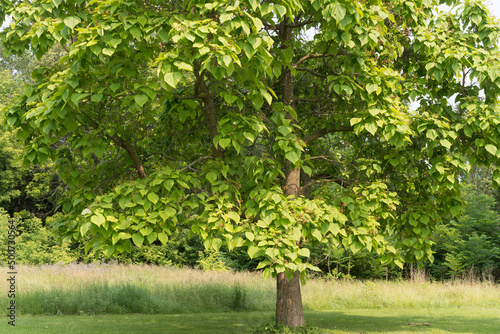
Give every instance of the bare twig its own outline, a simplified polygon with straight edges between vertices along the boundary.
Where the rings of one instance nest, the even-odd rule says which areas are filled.
[[[179,172],[181,172],[187,169],[189,169],[193,166],[199,162],[203,161],[213,157],[211,156],[204,156],[202,157],[201,157],[192,162],[179,170]]]

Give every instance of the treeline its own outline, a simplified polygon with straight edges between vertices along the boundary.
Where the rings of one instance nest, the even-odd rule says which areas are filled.
[[[468,179],[464,184],[464,198],[467,204],[464,214],[458,219],[443,218],[438,230],[432,235],[435,253],[433,262],[406,264],[404,270],[382,264],[377,255],[364,251],[354,254],[349,250],[324,247],[316,250],[311,257],[311,261],[323,271],[319,274],[334,279],[390,279],[413,278],[430,278],[434,280],[467,279],[496,281],[500,280],[500,218],[498,192],[492,189],[485,180],[475,184],[473,179]],[[109,261],[94,252],[86,253],[83,244],[70,244],[62,240],[33,213],[25,210],[11,216],[3,209],[0,213],[0,262],[3,266],[7,261],[7,252],[8,220],[13,219],[18,227],[17,248],[16,259],[18,263],[33,264]],[[171,236],[165,246],[158,242],[152,245],[134,249],[131,254],[119,256],[116,260],[125,263],[146,263],[160,265],[198,267],[205,270],[255,270],[259,259],[250,259],[246,253],[238,250],[230,252],[223,246],[219,252],[207,251],[197,237],[189,235],[189,225],[179,225],[178,233]]]

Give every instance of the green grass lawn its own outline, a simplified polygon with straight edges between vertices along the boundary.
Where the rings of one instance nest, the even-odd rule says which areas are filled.
[[[173,333],[178,334],[211,333],[251,333],[256,328],[270,322],[272,317],[272,312],[240,312],[236,313],[214,313],[167,315],[108,315],[86,316],[22,316],[18,318],[15,327],[8,326],[5,320],[0,327],[0,333],[52,334],[123,333]],[[500,308],[448,308],[446,309],[367,309],[324,311],[306,311],[305,316],[308,324],[324,330],[328,334],[362,334],[430,333],[491,334],[500,333]]]
[[[16,296],[17,317],[16,327],[8,326],[6,316],[0,324],[0,333],[50,334],[147,333],[177,334],[210,333],[250,333],[271,323],[276,300],[275,280],[263,280],[261,273],[218,272],[203,272],[196,269],[105,264],[73,265],[19,266]],[[489,282],[476,282],[456,281],[452,282],[370,281],[342,281],[313,278],[303,288],[303,300],[307,324],[322,329],[324,334],[443,333],[471,333],[500,334],[500,285]],[[8,305],[7,293],[0,293],[0,305]],[[8,291],[8,280],[0,280],[0,291]]]

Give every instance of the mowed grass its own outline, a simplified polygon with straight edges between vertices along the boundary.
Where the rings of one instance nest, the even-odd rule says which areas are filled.
[[[272,312],[263,312],[215,313],[164,315],[144,315],[140,314],[124,315],[68,316],[25,316],[18,319],[16,327],[6,328],[6,324],[0,324],[0,333],[47,334],[93,334],[97,333],[116,334],[140,333],[189,334],[216,334],[254,333],[255,328],[264,326],[271,320]],[[447,333],[474,334],[491,334],[500,333],[500,308],[492,309],[475,308],[469,309],[456,309],[384,309],[332,311],[305,311],[305,317],[308,324],[316,327],[319,332],[327,334],[408,334],[412,333],[441,334]]]
[[[73,265],[19,266],[16,277],[16,327],[7,326],[7,317],[0,326],[0,333],[215,333],[251,333],[256,329],[272,322],[276,295],[275,280],[264,280],[260,273],[204,272],[199,270],[141,265],[94,264],[88,265]],[[320,328],[324,333],[463,333],[500,333],[500,286],[491,283],[457,282],[437,283],[400,281],[396,282],[374,281],[329,281],[322,279],[311,279],[302,289],[307,324]],[[8,281],[1,279],[0,286],[0,304],[7,306]]]

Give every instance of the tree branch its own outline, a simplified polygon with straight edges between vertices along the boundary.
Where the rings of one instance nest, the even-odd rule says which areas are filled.
[[[311,73],[313,75],[320,78],[327,78],[327,75],[321,74],[312,70],[308,68],[300,67],[296,67],[296,70],[299,71]]]
[[[101,130],[101,132],[106,138],[110,139],[117,144],[127,151],[133,162],[135,168],[138,174],[140,179],[146,178],[146,174],[142,164],[141,160],[135,151],[135,150],[128,142],[124,140],[120,137],[115,134],[113,135],[108,134]],[[100,128],[96,121],[91,118],[91,117],[87,115],[90,121],[92,127],[97,130]]]
[[[338,54],[332,53],[329,54],[309,54],[305,56],[300,59],[293,65],[291,65],[295,68],[302,63],[308,59],[319,58],[324,58],[336,56]]]
[[[218,135],[217,122],[217,118],[216,116],[214,102],[209,89],[206,85],[204,76],[205,70],[200,73],[200,65],[199,61],[195,61],[194,66],[194,73],[196,78],[196,82],[194,87],[195,95],[196,96],[202,99],[208,123],[208,128],[213,146],[213,150],[214,156],[219,157],[223,157],[224,153],[220,145],[215,146],[213,142],[214,138]]]
[[[201,161],[206,160],[212,157],[210,156],[205,156],[201,157],[192,162],[181,169],[178,171],[181,172],[189,168],[190,168],[197,163]]]
[[[330,133],[335,132],[349,132],[354,130],[355,129],[351,126],[341,126],[333,129],[325,128],[318,130],[317,130],[303,138],[303,141],[307,144],[311,143],[313,141]]]
[[[112,140],[127,151],[127,152],[132,159],[134,164],[135,169],[136,169],[138,174],[141,179],[146,178],[146,174],[141,161],[139,157],[132,146],[127,142],[120,137],[115,134],[111,136],[111,135],[105,133],[104,135],[108,138]]]
[[[286,27],[293,28],[303,27],[304,26],[311,23],[317,22],[319,22],[313,19],[310,19],[299,23],[293,24],[286,24]]]

